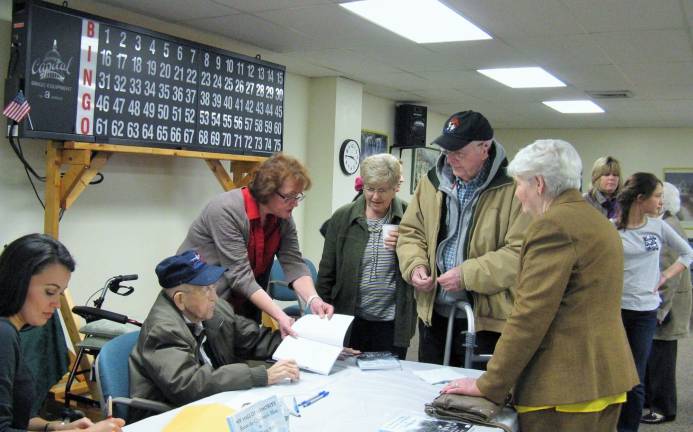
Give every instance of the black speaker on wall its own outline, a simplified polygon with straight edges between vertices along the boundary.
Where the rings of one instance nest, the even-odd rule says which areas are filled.
[[[426,146],[426,141],[427,107],[423,106],[408,104],[403,104],[396,107],[395,132],[395,147],[405,147]]]

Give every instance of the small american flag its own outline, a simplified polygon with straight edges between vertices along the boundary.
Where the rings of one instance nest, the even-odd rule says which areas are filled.
[[[17,94],[7,105],[4,109],[3,114],[7,117],[19,123],[29,114],[31,108],[28,102],[24,96],[22,91],[20,89]]]

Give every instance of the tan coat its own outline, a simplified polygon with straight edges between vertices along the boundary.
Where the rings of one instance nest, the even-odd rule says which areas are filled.
[[[524,233],[529,223],[529,218],[521,213],[520,203],[514,196],[515,187],[512,179],[500,172],[480,195],[470,225],[468,240],[465,245],[467,258],[462,265],[460,286],[473,295],[476,330],[501,332],[513,305],[514,295],[512,291],[515,285],[519,268],[519,255]],[[402,277],[410,284],[412,270],[420,265],[433,270],[432,275],[436,279],[436,254],[444,195],[427,176],[422,179],[400,223],[397,251]],[[430,326],[438,285],[430,292],[416,292],[417,310],[419,318],[426,324]]]
[[[685,269],[684,271],[668,281],[661,289],[660,294],[662,298],[662,302],[658,310],[658,320],[664,323],[656,329],[655,339],[662,340],[676,340],[688,337],[691,314],[692,297],[691,276],[689,269]],[[673,264],[678,258],[678,253],[665,245],[662,250],[660,257],[660,269],[664,270]],[[663,220],[685,239],[687,238],[679,220],[674,216],[667,212]]]
[[[639,381],[620,315],[620,304],[623,285],[623,248],[617,231],[608,221],[585,201],[577,190],[569,190],[557,197],[547,212],[533,221],[528,229],[520,258],[520,271],[515,306],[488,365],[488,371],[478,381],[478,387],[486,397],[497,402],[502,401],[511,388],[515,385],[515,403],[526,406],[549,406],[584,402],[628,391]]]

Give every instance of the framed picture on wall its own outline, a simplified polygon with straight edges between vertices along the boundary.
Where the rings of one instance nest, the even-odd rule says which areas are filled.
[[[686,229],[689,238],[693,237],[693,168],[664,168],[664,181],[668,182],[676,186],[680,193],[681,203],[681,207],[678,216],[681,220],[683,228]]]
[[[421,147],[419,148],[414,148],[413,151],[412,170],[411,175],[411,183],[410,193],[413,194],[421,177],[426,175],[427,173],[436,163],[440,154],[440,150],[430,147]]]
[[[361,133],[361,161],[367,157],[376,154],[388,152],[388,135],[381,132],[363,129]]]

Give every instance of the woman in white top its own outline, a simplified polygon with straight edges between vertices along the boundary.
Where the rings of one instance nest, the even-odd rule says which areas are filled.
[[[626,182],[618,197],[622,212],[616,223],[624,247],[624,287],[622,299],[622,318],[641,383],[628,393],[628,399],[621,412],[618,427],[618,432],[630,432],[638,430],[644,402],[644,388],[642,384],[657,322],[657,309],[661,301],[658,290],[665,282],[688,268],[693,258],[693,251],[688,243],[669,226],[660,219],[648,216],[659,214],[662,206],[662,183],[651,173],[635,173]],[[679,259],[660,273],[659,266],[660,252],[664,244],[668,246],[679,253]]]

